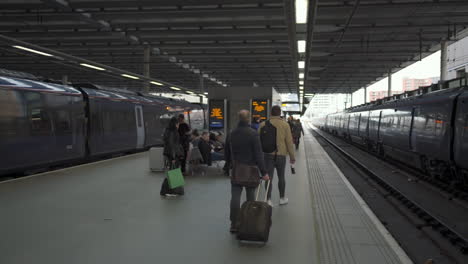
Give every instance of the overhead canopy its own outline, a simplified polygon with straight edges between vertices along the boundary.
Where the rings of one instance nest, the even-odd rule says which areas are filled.
[[[142,1],[124,0],[43,0],[21,0],[0,3],[0,34],[115,67],[141,74],[143,70],[143,57],[144,47],[148,45],[153,49],[150,62],[151,76],[192,89],[197,89],[200,84],[200,72],[206,75],[204,85],[236,84],[274,86],[280,91],[292,91],[297,88],[291,69],[291,59],[285,13],[282,0],[194,0],[190,1],[172,0],[146,0]],[[3,67],[59,78],[66,73],[72,79],[87,80],[106,85],[120,84],[122,79],[108,78],[90,70],[83,71],[72,70],[47,62],[48,58],[40,57],[32,59],[19,54],[13,54],[10,48],[0,54]],[[126,85],[136,84],[130,81]]]
[[[192,90],[199,90],[201,74],[205,86],[225,87],[241,85],[273,87],[282,93],[298,92],[299,81],[297,61],[305,59],[305,93],[350,93],[387,75],[389,70],[394,72],[414,62],[436,50],[441,40],[451,38],[468,24],[468,0],[351,0],[347,1],[327,0],[310,0],[307,26],[295,26],[294,0],[88,0],[18,0],[0,2],[0,34],[91,61],[143,75],[145,47],[151,47],[150,76]],[[67,74],[70,81],[82,82],[86,81],[103,85],[141,89],[141,83],[81,67],[70,67],[46,57],[38,55],[26,56],[27,52],[15,49],[4,43],[0,45],[0,67],[58,79]],[[297,56],[297,39],[307,40],[307,50],[305,54]]]
[[[441,41],[445,39],[453,39],[456,33],[464,29],[468,23],[468,0],[364,0],[358,1],[310,0],[311,12],[316,11],[315,15],[309,17],[309,31],[310,47],[307,67],[306,88],[317,93],[350,93],[370,84],[387,75],[389,71],[395,72],[421,59],[439,49]]]

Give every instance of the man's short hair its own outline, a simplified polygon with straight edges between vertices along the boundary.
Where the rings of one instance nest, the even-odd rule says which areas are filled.
[[[239,121],[247,122],[248,123],[250,119],[250,112],[247,110],[242,110],[238,112],[238,115]]]
[[[178,117],[180,119],[184,119],[185,118],[184,114],[179,114]]]
[[[273,116],[280,116],[281,114],[281,110],[280,106],[275,105],[275,106],[272,107],[271,114]]]

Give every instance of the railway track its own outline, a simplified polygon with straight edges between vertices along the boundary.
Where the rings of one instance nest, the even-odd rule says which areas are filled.
[[[464,254],[468,254],[468,212],[466,204],[463,202],[456,201],[440,191],[436,191],[435,188],[415,182],[408,181],[408,174],[404,172],[405,175],[395,175],[401,174],[399,169],[394,167],[390,164],[384,165],[382,159],[378,162],[379,159],[362,150],[358,150],[354,145],[344,142],[340,138],[340,143],[320,131],[314,129],[315,134],[320,136],[330,146],[343,156],[366,175],[374,182],[386,190],[388,196],[393,197],[422,221],[424,226],[428,226],[439,233]]]

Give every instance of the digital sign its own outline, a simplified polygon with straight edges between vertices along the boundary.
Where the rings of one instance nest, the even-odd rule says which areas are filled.
[[[268,117],[268,102],[267,100],[253,99],[252,102],[251,108],[252,118],[259,117],[261,122],[262,121],[266,120]]]
[[[224,128],[225,116],[225,107],[224,100],[210,100],[209,105],[209,127],[212,128],[221,129],[219,128]]]

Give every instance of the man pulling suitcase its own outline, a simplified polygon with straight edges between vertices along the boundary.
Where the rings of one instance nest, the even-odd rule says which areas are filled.
[[[250,112],[246,110],[242,110],[238,113],[239,117],[239,125],[227,136],[225,147],[225,157],[227,162],[232,165],[230,213],[231,226],[230,233],[237,233],[239,229],[239,224],[240,202],[243,189],[245,189],[248,201],[254,201],[255,197],[255,190],[259,185],[260,179],[270,180],[265,167],[263,153],[260,144],[259,134],[249,126]]]

